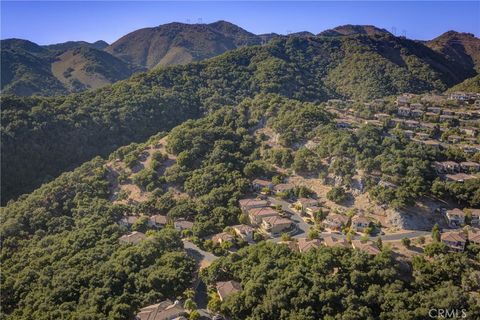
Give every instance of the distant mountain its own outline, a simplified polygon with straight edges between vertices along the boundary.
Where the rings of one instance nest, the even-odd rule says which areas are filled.
[[[201,60],[215,56],[225,52],[242,46],[260,44],[261,38],[241,28],[225,21],[219,21],[211,24],[193,24],[171,23],[152,28],[146,28],[138,30],[128,34],[111,44],[106,51],[119,58],[132,64],[142,66],[149,69],[159,66],[164,66],[187,63]]]
[[[391,33],[384,29],[378,28],[374,26],[370,25],[342,25],[344,26],[339,26],[335,28],[326,30],[317,34],[320,36],[342,36],[358,34],[373,36],[392,35]]]
[[[460,65],[465,69],[471,69],[473,68],[480,73],[480,39],[469,33],[461,33],[454,31],[449,31],[432,40],[426,42],[426,45],[434,50],[443,54],[448,59]]]
[[[133,74],[135,70],[130,65],[106,52],[95,49],[87,46],[88,47],[78,47],[65,51],[57,56],[55,58],[51,65],[51,70],[54,76],[71,92],[81,91],[92,88],[96,89],[123,79],[127,78]]]
[[[98,88],[129,77],[136,71],[141,71],[141,68],[135,68],[107,53],[98,49],[107,46],[106,42],[102,41],[91,43],[81,41],[64,43],[46,46],[40,46],[30,41],[18,39],[1,40],[1,87],[2,93],[10,93],[22,96],[37,95],[56,95],[80,91],[91,88]]]
[[[99,50],[104,50],[107,46],[108,48],[109,44],[102,40],[101,40],[91,43],[84,41],[66,41],[68,42],[42,46],[48,50],[52,50],[63,51],[77,47],[87,47]]]

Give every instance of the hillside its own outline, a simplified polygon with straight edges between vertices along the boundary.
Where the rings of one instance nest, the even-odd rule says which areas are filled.
[[[480,39],[476,38],[473,34],[467,33],[461,33],[454,31],[449,31],[432,40],[427,42],[426,45],[432,49],[443,54],[448,59],[460,65],[465,69],[475,69],[477,73],[480,73]]]
[[[321,36],[338,36],[357,35],[361,35],[378,36],[393,35],[385,29],[378,28],[374,26],[370,25],[344,25],[340,26],[320,32],[318,35]]]
[[[129,77],[135,72],[143,70],[140,68],[133,68],[126,63],[101,50],[106,43],[100,41],[95,43],[79,42],[70,42],[48,46],[41,46],[29,41],[18,39],[8,39],[1,42],[1,60],[2,66],[1,87],[2,93],[24,96],[39,95],[43,96],[65,94],[92,88],[98,88]]]
[[[431,187],[430,162],[442,156],[433,148],[389,137],[381,129],[366,125],[356,132],[336,128],[325,105],[288,99],[276,94],[260,94],[227,108],[220,108],[197,120],[188,120],[166,133],[160,132],[144,141],[119,148],[104,159],[97,157],[72,171],[65,173],[31,193],[11,202],[1,211],[2,257],[5,280],[1,282],[2,298],[1,317],[9,320],[33,317],[37,319],[88,317],[95,319],[132,319],[139,308],[166,299],[186,298],[197,271],[193,262],[186,254],[178,232],[172,227],[173,221],[185,219],[193,225],[182,233],[184,242],[211,243],[210,236],[242,221],[238,200],[251,195],[250,181],[259,177],[280,181],[295,170],[320,179],[320,173],[342,177],[342,185],[353,185],[353,171],[362,169],[369,173],[377,170],[397,180],[399,187],[394,197],[418,197]],[[469,253],[447,253],[439,242],[430,251],[442,253],[429,258],[420,255],[409,261],[399,260],[386,242],[376,256],[347,248],[318,248],[305,253],[295,252],[285,245],[273,243],[270,239],[256,244],[243,241],[244,248],[231,255],[222,245],[219,249],[226,254],[200,273],[205,282],[213,287],[217,281],[238,280],[245,290],[220,302],[212,295],[208,307],[236,319],[289,319],[308,310],[305,319],[319,319],[340,314],[358,319],[392,317],[390,303],[398,303],[395,314],[423,317],[426,312],[425,301],[448,307],[457,306],[478,314],[474,293],[480,288],[478,282],[470,281],[478,276],[478,258]],[[131,231],[144,232],[147,238],[135,244],[121,244],[118,239]],[[165,216],[169,223],[160,231],[149,225],[147,218],[158,214]],[[269,128],[280,138],[273,148],[263,130]],[[140,218],[128,227],[122,224],[121,219],[130,216]],[[307,140],[318,142],[313,148],[299,147]],[[378,187],[377,183],[369,182],[368,193]],[[309,190],[298,187],[296,195]],[[323,162],[335,158],[343,161]]]
[[[152,28],[146,28],[135,31],[124,36],[110,45],[106,51],[119,58],[132,64],[142,66],[150,69],[160,66],[166,66],[180,64],[185,64],[194,61],[198,61],[215,56],[236,48],[247,45],[260,44],[260,39],[256,36],[234,25],[224,21],[219,21],[211,24],[193,24],[171,23]]]
[[[72,49],[67,50],[56,56],[51,66],[52,74],[66,87],[68,91],[73,92],[81,91],[92,88],[96,89],[129,77],[134,73],[134,70],[126,63],[119,59],[114,57],[106,52],[87,47],[77,47]]]
[[[368,99],[408,92],[442,91],[466,78],[465,72],[452,62],[420,43],[390,36],[378,38],[362,35],[339,37],[275,38],[266,45],[241,48],[199,63],[156,70],[98,90],[55,99],[40,99],[3,97],[2,128],[2,188],[5,192],[3,202],[30,190],[66,170],[74,167],[96,155],[105,155],[122,145],[141,140],[156,132],[168,129],[188,119],[200,116],[205,112],[237,103],[243,99],[261,93],[275,93],[302,101],[324,101],[330,98]]]
[[[92,43],[91,43],[84,41],[67,41],[67,42],[48,45],[44,45],[43,47],[49,50],[65,51],[73,48],[80,47],[87,47],[99,50],[103,50],[110,45],[106,42],[102,40],[99,40]]]
[[[458,92],[456,91],[471,92],[480,93],[480,75],[471,78],[469,78],[462,82],[452,87],[447,91],[449,92]]]

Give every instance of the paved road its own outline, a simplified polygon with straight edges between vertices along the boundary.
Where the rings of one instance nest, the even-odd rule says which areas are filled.
[[[293,238],[302,238],[307,237],[309,231],[311,227],[312,226],[307,223],[306,223],[298,213],[290,208],[290,203],[286,201],[274,198],[275,197],[268,197],[268,200],[274,205],[281,205],[283,210],[290,213],[291,215],[290,219],[294,221],[296,223],[298,230],[297,234],[294,235]]]
[[[209,264],[216,260],[218,257],[211,253],[203,250],[193,243],[185,239],[183,239],[184,247],[188,254],[189,254],[198,262],[196,263],[201,263],[201,261],[205,261],[209,263]]]

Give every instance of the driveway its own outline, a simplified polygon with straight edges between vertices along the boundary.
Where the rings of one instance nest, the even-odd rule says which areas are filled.
[[[193,257],[200,266],[204,266],[205,264],[209,265],[210,264],[217,259],[218,259],[218,257],[211,253],[203,250],[193,243],[183,238],[184,248],[189,255]]]
[[[291,215],[290,219],[296,223],[298,231],[293,237],[294,238],[302,238],[307,237],[309,231],[311,227],[312,226],[305,222],[299,214],[290,208],[290,203],[284,200],[279,199],[272,197],[268,197],[268,199],[272,205],[281,205],[283,210],[284,211],[290,213]],[[279,241],[279,238],[276,238],[272,240],[276,241],[275,242]]]

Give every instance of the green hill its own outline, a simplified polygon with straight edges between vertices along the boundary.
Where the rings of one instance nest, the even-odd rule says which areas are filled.
[[[461,83],[458,84],[452,87],[447,91],[449,92],[454,92],[458,91],[471,92],[480,93],[480,75],[477,75],[477,76],[470,78],[467,79]]]
[[[115,56],[132,64],[141,66],[151,69],[158,66],[164,66],[189,63],[193,61],[197,61],[212,57],[241,46],[257,44],[261,42],[259,37],[244,30],[239,27],[224,21],[219,21],[211,24],[193,24],[171,23],[152,28],[145,28],[129,33],[113,43],[105,50]]]
[[[41,95],[43,96],[65,94],[92,88],[98,88],[129,77],[135,72],[143,70],[142,68],[133,68],[128,64],[101,50],[105,43],[100,41],[91,44],[86,42],[70,42],[48,46],[41,46],[29,41],[17,39],[1,40],[1,63],[2,67],[1,84],[2,93],[14,94],[21,96]]]
[[[318,34],[320,36],[343,36],[360,34],[374,36],[378,36],[393,35],[385,29],[378,28],[374,26],[370,25],[343,25],[334,28],[323,31]]]
[[[466,79],[466,72],[440,54],[417,42],[391,36],[373,37],[361,35],[339,37],[275,38],[266,45],[241,48],[202,62],[166,68],[135,76],[125,81],[94,91],[51,99],[3,97],[2,128],[2,187],[5,201],[25,192],[97,155],[105,155],[122,145],[141,140],[159,131],[168,129],[188,119],[200,116],[206,112],[237,103],[247,97],[251,97],[258,93],[275,93],[303,101],[324,101],[330,98],[341,98],[366,99],[408,92],[442,91]]]

